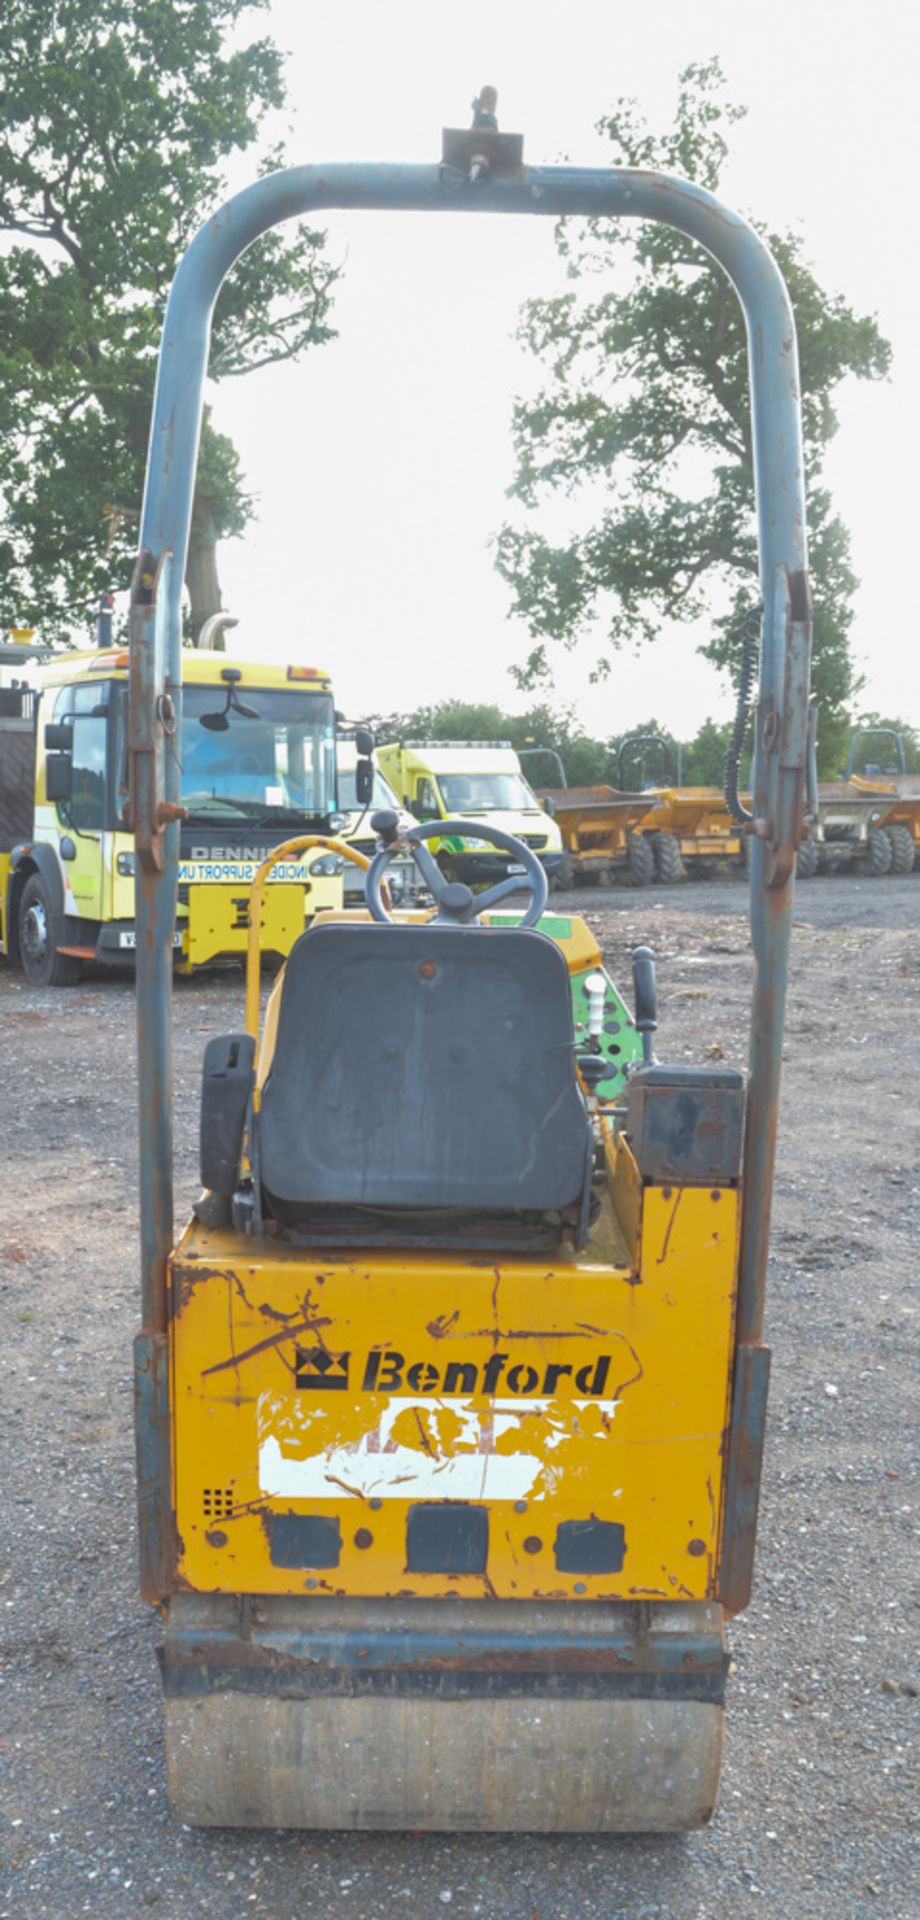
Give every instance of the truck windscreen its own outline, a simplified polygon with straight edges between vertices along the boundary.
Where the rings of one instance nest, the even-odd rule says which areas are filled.
[[[184,686],[181,743],[181,798],[191,818],[297,823],[325,818],[336,808],[335,771],[335,713],[331,695],[260,688],[246,683],[228,700],[225,686]]]
[[[538,810],[538,803],[523,779],[518,773],[487,773],[453,774],[438,773],[437,778],[441,796],[449,813],[460,815],[475,812]]]

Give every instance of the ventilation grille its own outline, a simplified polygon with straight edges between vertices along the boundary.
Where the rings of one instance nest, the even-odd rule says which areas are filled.
[[[230,1516],[233,1508],[233,1496],[231,1488],[204,1488],[202,1495],[203,1516],[207,1520],[219,1520]]]

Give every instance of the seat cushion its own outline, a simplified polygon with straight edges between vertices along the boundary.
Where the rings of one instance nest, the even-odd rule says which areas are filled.
[[[258,1131],[262,1186],[279,1201],[381,1207],[551,1210],[581,1198],[590,1144],[589,1124],[575,1072],[568,968],[556,945],[534,930],[330,923],[314,927],[296,943],[286,964],[273,1061],[263,1089]]]

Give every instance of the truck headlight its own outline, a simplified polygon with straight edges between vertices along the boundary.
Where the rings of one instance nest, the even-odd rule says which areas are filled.
[[[320,856],[309,863],[308,871],[314,876],[333,877],[341,874],[345,866],[345,861],[342,856],[327,853]]]

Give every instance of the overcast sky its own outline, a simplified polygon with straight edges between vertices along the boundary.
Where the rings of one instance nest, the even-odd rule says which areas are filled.
[[[875,312],[896,353],[888,384],[852,383],[838,394],[841,427],[826,474],[851,536],[860,589],[853,642],[867,685],[863,703],[920,722],[915,568],[920,388],[916,216],[906,197],[917,156],[917,29],[911,8],[884,0],[858,8],[848,0],[787,0],[758,10],[717,0],[663,0],[645,11],[575,0],[564,8],[512,0],[472,0],[451,9],[420,0],[271,1],[266,24],[287,55],[289,151],[298,162],[438,159],[441,125],[468,125],[470,100],[484,82],[499,87],[499,125],[524,134],[527,162],[609,165],[610,153],[593,126],[620,93],[636,96],[654,129],[670,124],[680,68],[719,53],[735,99],[749,105],[723,176],[722,197],[779,230],[799,226],[819,282],[863,312]],[[459,695],[521,707],[507,669],[529,651],[527,630],[508,619],[508,593],[494,569],[489,542],[505,517],[513,464],[509,427],[514,394],[533,389],[538,370],[512,337],[523,300],[562,286],[549,222],[334,213],[328,221],[330,251],[346,268],[334,305],[338,339],[302,362],[222,385],[213,395],[217,422],[233,434],[259,508],[257,524],[222,553],[224,600],[242,621],[233,643],[242,652],[314,659],[333,670],[341,704],[354,716]],[[652,715],[686,736],[710,713],[727,719],[732,696],[684,633],[664,637],[638,661],[618,655],[608,682],[593,688],[588,676],[598,645],[555,657],[557,699],[575,704],[588,730],[602,734]]]

